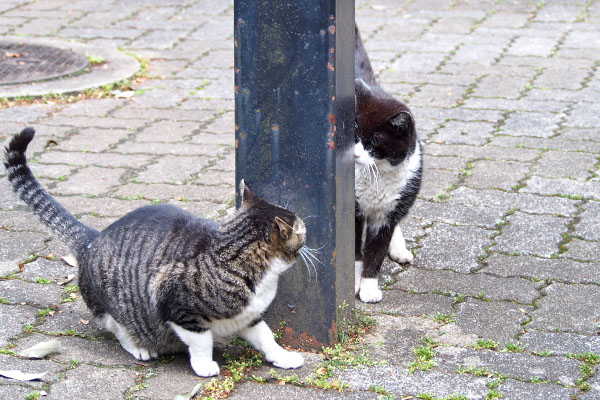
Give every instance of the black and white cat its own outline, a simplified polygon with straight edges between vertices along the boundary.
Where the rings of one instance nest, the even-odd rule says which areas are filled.
[[[422,158],[421,143],[418,137],[413,116],[408,107],[383,90],[376,81],[370,62],[357,28],[356,30],[355,71],[356,118],[357,132],[355,140],[355,261],[355,292],[363,302],[378,302],[382,300],[382,292],[379,288],[377,278],[384,259],[388,251],[391,258],[400,263],[411,263],[414,255],[407,249],[399,224],[400,220],[406,215],[413,204],[420,188],[422,169]],[[366,228],[366,237],[364,245],[362,239]]]

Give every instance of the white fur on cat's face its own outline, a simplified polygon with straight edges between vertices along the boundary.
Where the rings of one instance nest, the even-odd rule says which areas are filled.
[[[359,140],[359,142],[355,144],[354,151],[355,159],[355,163],[365,167],[369,165],[374,164],[375,160],[364,147],[362,143]]]

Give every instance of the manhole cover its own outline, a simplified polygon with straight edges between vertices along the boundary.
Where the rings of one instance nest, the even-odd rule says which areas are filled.
[[[71,74],[80,71],[88,65],[87,59],[82,55],[69,50],[50,46],[0,41],[0,85],[46,80]]]

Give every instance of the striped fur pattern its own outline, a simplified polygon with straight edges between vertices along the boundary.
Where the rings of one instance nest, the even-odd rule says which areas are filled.
[[[418,137],[414,119],[409,108],[382,89],[377,82],[367,54],[357,28],[356,27],[355,62],[355,70],[356,122],[357,130],[355,144],[355,292],[363,302],[378,302],[382,300],[383,293],[378,287],[377,277],[386,254],[399,263],[413,262],[413,254],[407,249],[399,224],[400,220],[405,217],[415,200],[421,185],[422,167],[422,156],[421,143]]]
[[[278,276],[295,262],[305,242],[305,224],[291,212],[263,201],[242,182],[243,203],[239,211],[229,220],[222,224],[199,218],[188,212],[170,205],[152,205],[134,210],[99,233],[77,221],[40,187],[26,164],[25,151],[34,134],[33,129],[27,128],[12,139],[6,151],[6,165],[13,188],[41,220],[48,227],[73,249],[79,265],[79,285],[86,304],[104,327],[113,332],[125,349],[138,359],[146,360],[161,354],[189,350],[193,369],[201,376],[218,374],[218,367],[212,360],[212,337],[240,333],[269,351],[266,355],[274,364],[287,368],[298,368],[303,361],[301,356],[281,349],[274,341],[271,332],[261,318],[275,295]]]

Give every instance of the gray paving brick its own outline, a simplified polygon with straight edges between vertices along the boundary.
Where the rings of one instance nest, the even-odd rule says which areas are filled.
[[[400,289],[406,291],[420,293],[440,293],[452,295],[475,296],[483,296],[487,299],[499,301],[516,301],[523,304],[530,304],[540,296],[537,288],[540,284],[523,279],[515,278],[501,278],[483,274],[462,274],[450,271],[434,271],[417,268],[411,268],[397,276],[397,282],[390,286],[391,289]]]
[[[454,226],[441,223],[435,225],[429,232],[425,238],[421,240],[422,249],[418,250],[415,259],[415,265],[430,269],[449,269],[459,272],[470,272],[480,268],[478,258],[484,255],[485,247],[492,243],[490,236],[493,231],[474,227]]]
[[[590,261],[595,261],[597,256],[598,248],[600,245],[600,241],[585,241],[577,239],[572,239],[567,245],[567,253],[565,253],[565,257],[567,257],[579,260]]]
[[[511,114],[502,129],[504,134],[515,136],[531,136],[548,138],[555,135],[555,131],[561,118],[561,115],[545,113],[522,112],[518,111]]]
[[[559,244],[562,239],[561,235],[567,231],[567,226],[568,221],[564,218],[545,215],[530,215],[519,212],[507,217],[508,224],[502,228],[502,234],[496,238],[497,244],[494,249],[500,251],[512,254],[516,251],[520,254],[535,255],[549,257],[558,252]]]
[[[103,168],[91,166],[79,169],[76,173],[69,177],[66,181],[57,183],[55,188],[49,191],[54,194],[83,194],[100,195],[109,191],[113,187],[119,184],[121,178],[126,171],[121,168]]]
[[[537,301],[538,308],[531,313],[533,318],[532,322],[526,326],[529,329],[539,329],[547,331],[552,331],[556,330],[584,334],[593,334],[597,332],[600,321],[600,314],[594,309],[589,307],[587,300],[596,296],[600,293],[600,288],[595,285],[569,285],[558,283],[554,283],[544,289],[546,295]]]
[[[596,354],[600,354],[600,338],[596,335],[581,335],[570,333],[558,332],[546,332],[535,330],[530,330],[520,337],[521,343],[525,346],[528,351],[540,353],[547,352],[554,355],[582,354],[587,352],[591,352]]]
[[[463,334],[474,334],[480,338],[493,340],[503,346],[507,343],[512,342],[516,336],[522,332],[521,323],[525,322],[528,318],[525,313],[531,309],[527,307],[505,302],[491,302],[469,299],[458,305],[458,311],[456,317],[456,324]]]
[[[557,280],[569,283],[591,283],[596,284],[600,283],[600,263],[596,262],[588,263],[579,262],[568,258],[552,259],[529,256],[508,256],[495,253],[485,260],[487,267],[484,271],[498,276],[509,277],[524,277],[539,280]]]
[[[138,374],[134,371],[125,369],[118,369],[104,368],[87,365],[82,365],[74,369],[65,372],[65,379],[53,385],[53,391],[48,395],[47,399],[81,399],[82,393],[89,393],[93,392],[97,399],[104,399],[108,400],[112,399],[121,398],[127,390],[135,385]],[[107,386],[105,382],[112,382]],[[102,390],[98,390],[101,386]]]
[[[464,183],[466,186],[477,189],[493,189],[510,190],[518,184],[521,179],[525,178],[529,171],[530,164],[510,161],[498,161],[480,160],[472,163],[474,167],[468,171]]]
[[[600,182],[581,182],[569,179],[550,179],[533,176],[526,181],[527,186],[520,190],[523,192],[528,193],[534,193],[550,195],[580,196],[597,200],[600,200]]]
[[[33,325],[36,321],[39,310],[31,306],[2,304],[0,306],[0,347],[5,347],[12,342],[11,338],[22,334],[25,326],[28,325]],[[0,385],[0,391],[4,391],[3,390]],[[4,298],[0,293],[0,297]]]
[[[579,376],[579,362],[562,357],[539,357],[524,353],[515,353],[484,350],[463,349],[450,347],[445,349],[440,347],[438,351],[439,356],[445,363],[440,363],[441,367],[450,371],[460,369],[465,369],[469,367],[482,368],[525,381],[535,378],[552,381],[564,385],[573,385]]]

